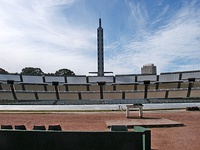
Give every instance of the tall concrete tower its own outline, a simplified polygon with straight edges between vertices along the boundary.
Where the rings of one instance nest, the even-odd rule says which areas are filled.
[[[99,18],[99,27],[97,29],[97,44],[98,60],[98,76],[104,76],[104,52],[103,37],[103,28],[101,26],[101,18]]]
[[[103,28],[101,26],[101,18],[99,18],[99,27],[97,29],[97,49],[98,61],[97,59],[98,65],[98,72],[88,72],[92,74],[97,74],[97,76],[104,76],[104,74],[110,73],[114,73],[112,72],[104,72],[104,50],[103,35]]]

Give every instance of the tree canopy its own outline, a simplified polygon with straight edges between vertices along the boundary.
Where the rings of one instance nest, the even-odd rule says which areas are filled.
[[[44,73],[40,68],[26,67],[22,69],[21,74],[24,75],[44,75]]]
[[[20,73],[20,74],[25,75],[37,75],[42,76],[40,75],[51,76],[75,76],[75,73],[69,69],[64,68],[62,69],[57,70],[55,73],[45,73],[41,70],[43,69],[31,67],[26,67],[22,69]],[[14,73],[11,73],[10,73],[5,70],[1,68],[0,69],[0,74],[14,74]],[[15,74],[17,74],[19,73],[15,73]]]
[[[0,74],[9,74],[5,69],[1,68],[0,69]]]
[[[63,75],[68,76],[73,76],[76,74],[74,72],[68,69],[61,69],[57,71],[56,70],[55,75],[61,76],[65,76]]]

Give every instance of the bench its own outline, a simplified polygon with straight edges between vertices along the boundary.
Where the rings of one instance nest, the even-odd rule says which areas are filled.
[[[134,104],[132,105],[126,105],[126,117],[129,118],[129,112],[131,108],[138,108],[139,110],[139,117],[142,118],[143,116],[143,105],[141,104]]]

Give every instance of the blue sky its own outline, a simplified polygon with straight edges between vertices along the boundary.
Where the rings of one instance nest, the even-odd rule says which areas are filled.
[[[96,35],[99,17],[102,17],[102,25],[104,29],[105,71],[112,71],[116,74],[139,74],[142,66],[146,64],[153,63],[157,66],[158,73],[165,72],[195,70],[200,70],[200,0],[103,0],[13,0],[0,0],[0,49],[1,63],[0,67],[12,73],[19,72],[25,67],[38,67],[47,73],[54,73],[57,69],[66,68],[73,70],[78,75],[87,75],[91,71],[97,71],[97,39]]]

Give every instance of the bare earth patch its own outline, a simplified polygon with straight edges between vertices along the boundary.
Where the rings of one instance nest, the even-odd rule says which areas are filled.
[[[68,131],[72,130],[87,131],[103,131],[110,130],[106,126],[106,121],[113,120],[120,120],[125,121],[129,120],[125,116],[125,112],[123,111],[121,112],[76,112],[54,113],[0,113],[0,125],[6,125],[10,124],[14,126],[15,125],[25,125],[28,130],[32,130],[34,125],[45,125],[47,129],[49,125],[57,125],[57,124],[61,125],[62,129]],[[144,117],[155,118],[164,118],[183,123],[185,125],[181,127],[155,128],[150,128],[152,136],[152,149],[167,150],[200,150],[200,111],[190,111],[170,110],[166,111],[162,111],[144,111]],[[132,112],[136,119],[139,112]],[[134,120],[134,117],[130,119]]]

